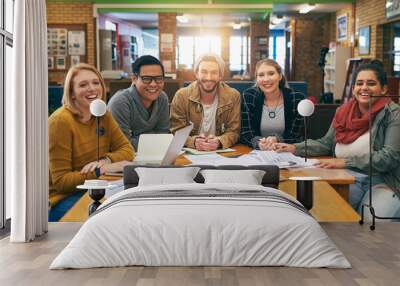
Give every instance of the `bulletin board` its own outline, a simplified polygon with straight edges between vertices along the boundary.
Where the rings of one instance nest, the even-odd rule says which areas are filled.
[[[53,71],[63,71],[67,70],[72,66],[81,63],[87,63],[87,29],[86,24],[48,24],[47,30],[48,40],[48,70]]]

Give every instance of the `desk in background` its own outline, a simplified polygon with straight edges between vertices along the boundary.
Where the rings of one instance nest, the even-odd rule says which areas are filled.
[[[319,222],[358,222],[360,218],[358,214],[354,211],[344,198],[335,190],[334,186],[340,186],[344,189],[348,189],[348,185],[354,182],[354,177],[350,175],[344,170],[322,169],[313,169],[299,169],[281,170],[282,181],[279,185],[279,189],[295,197],[296,191],[296,183],[286,179],[291,176],[305,176],[309,175],[322,177],[323,181],[316,181],[314,187],[314,206],[310,211]],[[78,222],[85,221],[88,217],[88,207],[92,201],[86,193],[64,216],[61,220],[63,222]],[[251,151],[249,147],[241,145],[232,147],[237,151],[223,154],[228,155],[245,154]],[[192,163],[182,155],[175,160],[175,165],[183,165]],[[105,177],[104,179],[114,179]]]

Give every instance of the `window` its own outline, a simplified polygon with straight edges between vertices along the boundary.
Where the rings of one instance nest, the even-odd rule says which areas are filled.
[[[11,33],[13,33],[13,23],[14,17],[13,19],[14,11],[14,0],[6,0],[5,3],[5,15],[7,15],[5,18],[5,30]]]
[[[230,70],[233,71],[239,71],[242,73],[247,70],[247,58],[248,58],[247,54],[248,40],[247,36],[231,36],[230,39],[230,61],[229,59],[230,66]]]
[[[178,63],[178,67],[181,68],[189,68],[192,66],[194,57],[194,37],[190,36],[180,36],[178,39],[178,57],[177,55]]]
[[[151,55],[157,58],[159,58],[159,36],[158,29],[143,29],[142,32],[143,46],[143,50],[139,55],[139,56],[144,55]]]
[[[286,44],[284,30],[270,30],[269,47],[269,58],[274,59],[281,67],[283,71],[285,67],[286,48]]]
[[[219,55],[221,54],[221,38],[218,36],[180,36],[179,35],[177,45],[178,43],[177,52],[178,50],[177,63],[178,68],[192,68],[195,60],[198,57],[203,53],[212,52]]]
[[[0,228],[4,228],[6,220],[10,217],[10,194],[6,193],[5,189],[4,158],[5,152],[4,148],[5,138],[4,131],[5,133],[5,99],[11,92],[10,80],[11,74],[11,69],[13,65],[12,58],[13,35],[14,5],[14,0],[0,0],[0,61],[1,65],[0,70],[0,145]]]
[[[216,36],[202,36],[200,37],[195,37],[195,47],[194,52],[195,50],[195,59],[201,55],[201,54],[209,52],[212,52],[218,55],[221,55],[221,41],[220,37]]]
[[[393,70],[395,73],[399,73],[400,71],[400,37],[395,37],[394,40],[394,47],[393,45],[394,53],[394,59]]]

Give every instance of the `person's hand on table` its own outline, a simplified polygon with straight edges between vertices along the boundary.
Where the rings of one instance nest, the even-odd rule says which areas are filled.
[[[334,158],[332,159],[319,159],[319,162],[314,165],[314,166],[318,168],[337,169],[344,169],[346,166],[345,161],[344,159]]]
[[[295,153],[296,149],[296,146],[292,144],[282,143],[274,143],[272,146],[272,150],[278,152],[286,152]]]
[[[217,150],[220,146],[221,145],[219,139],[214,135],[209,135],[209,137],[208,135],[206,139],[208,146],[209,150],[212,151]]]
[[[259,141],[259,146],[260,150],[272,150],[273,145],[278,142],[277,138],[274,136],[270,136],[262,138]]]
[[[195,148],[200,151],[213,151],[217,150],[220,146],[220,142],[218,138],[217,137],[213,135],[205,136],[202,133],[200,136],[196,137],[195,142]]]
[[[114,162],[116,163],[104,164],[100,169],[100,174],[102,175],[106,173],[115,173],[122,172],[124,167],[127,165],[131,165],[132,163],[133,162],[129,161],[123,160],[125,161]]]
[[[106,158],[104,158],[98,161],[94,161],[87,164],[81,169],[80,173],[83,174],[87,174],[87,173],[95,171],[96,168],[100,168],[106,164],[110,164],[111,163],[110,159]]]

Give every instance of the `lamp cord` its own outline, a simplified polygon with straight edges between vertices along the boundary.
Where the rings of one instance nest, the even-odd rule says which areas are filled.
[[[304,126],[305,142],[305,162],[307,162],[307,122],[306,118],[308,117],[304,116]]]
[[[99,139],[100,135],[99,124],[100,118],[98,117],[96,117],[96,128],[97,144],[97,160],[99,163],[99,157],[100,159],[99,152]]]

